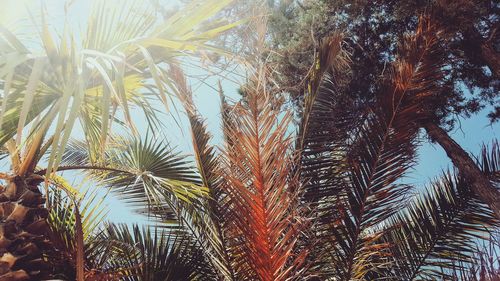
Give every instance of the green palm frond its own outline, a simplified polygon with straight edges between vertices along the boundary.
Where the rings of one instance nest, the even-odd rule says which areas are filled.
[[[353,136],[357,134],[365,118],[366,110],[361,109],[356,111],[348,112],[343,108],[353,108],[345,104],[351,102],[347,100],[341,101],[337,92],[337,85],[329,72],[323,76],[314,99],[314,103],[306,114],[309,122],[307,126],[302,125],[301,130],[305,133],[297,145],[302,146],[300,164],[301,177],[304,182],[302,199],[308,205],[315,223],[311,226],[313,235],[318,242],[311,254],[311,258],[314,262],[316,271],[329,276],[338,274],[330,270],[336,267],[337,261],[330,259],[338,252],[336,240],[332,235],[332,228],[338,223],[342,213],[342,202],[346,195],[348,178],[348,165],[347,158],[352,148]]]
[[[98,1],[93,5],[85,36],[72,33],[67,20],[61,34],[55,35],[49,30],[45,9],[35,14],[34,18],[41,14],[41,29],[39,41],[42,50],[24,46],[14,33],[2,26],[0,34],[5,44],[0,62],[0,85],[4,89],[1,103],[0,146],[15,135],[17,145],[21,146],[26,138],[33,138],[37,140],[27,156],[34,157],[36,151],[43,146],[42,140],[49,129],[52,137],[49,144],[52,148],[48,163],[48,172],[59,165],[65,147],[79,119],[90,149],[94,152],[103,150],[113,121],[117,119],[130,131],[137,133],[131,114],[133,108],[141,109],[152,127],[159,124],[151,98],[158,98],[167,107],[167,89],[171,82],[160,64],[176,64],[175,57],[184,56],[198,56],[203,52],[228,53],[210,45],[211,39],[240,23],[233,23],[213,26],[207,30],[203,24],[232,1],[195,1],[165,21],[157,18],[153,7],[137,0],[119,1]],[[23,135],[25,127],[31,124],[34,129],[29,136]],[[21,167],[21,173],[34,166],[26,164]]]
[[[146,196],[154,200],[155,197],[161,197],[163,193],[162,188],[172,193],[180,199],[188,202],[206,194],[207,190],[206,187],[201,186],[195,171],[190,165],[185,156],[173,151],[166,142],[159,140],[154,140],[147,137],[143,140],[124,140],[118,142],[118,150],[112,152],[111,158],[109,159],[113,166],[125,168],[135,173],[127,176],[120,173],[116,174],[112,172],[107,175],[105,181],[107,185],[113,186],[116,191],[122,194],[125,200]],[[138,189],[142,189],[138,193]]]
[[[338,169],[344,166],[345,153],[341,152],[340,148],[345,148],[347,136],[353,127],[347,128],[350,124],[354,125],[359,116],[354,117],[349,112],[337,111],[343,107],[339,104],[337,91],[339,86],[336,79],[341,70],[349,69],[349,55],[342,46],[343,38],[339,32],[323,40],[320,45],[315,61],[308,74],[304,89],[305,95],[300,119],[295,147],[299,155],[295,169],[299,171],[302,183],[301,190],[301,196],[302,204],[312,212],[308,215],[313,218],[310,241],[305,242],[306,247],[311,247],[309,258],[313,265],[312,269],[314,274],[325,270],[328,266],[328,261],[321,261],[321,255],[331,250],[329,243],[317,243],[321,236],[331,236],[325,222],[331,221],[334,197],[341,191],[340,184],[342,176]],[[223,102],[223,112],[227,112],[231,109]],[[224,120],[231,127],[230,120]],[[229,145],[231,140],[226,137]]]
[[[372,229],[404,206],[405,198],[412,187],[399,182],[406,172],[414,163],[414,149],[412,141],[397,134],[393,134],[391,128],[375,119],[368,118],[360,132],[355,151],[345,172],[347,177],[342,186],[346,189],[338,194],[333,206],[336,206],[339,211],[337,219],[330,224],[331,238],[335,246],[332,255],[334,264],[338,267],[335,274],[361,280],[368,271],[375,267],[382,267],[385,262],[372,259],[373,256],[383,256],[387,246],[383,243],[377,243],[377,239],[384,233]]]
[[[137,281],[202,280],[215,280],[212,272],[204,259],[200,249],[193,247],[189,238],[166,230],[158,229],[153,229],[146,227],[119,225],[112,224],[107,226],[97,239],[100,244],[96,249],[100,249],[101,257],[104,261],[106,270],[119,272],[122,276],[120,280]]]
[[[209,197],[202,201],[201,206],[203,210],[196,212],[190,212],[191,229],[197,232],[194,236],[202,239],[199,243],[218,269],[218,273],[225,280],[235,280],[233,269],[231,265],[231,259],[228,251],[225,231],[227,227],[226,222],[222,219],[224,215],[224,211],[221,206],[224,199],[224,195],[221,188],[222,181],[218,178],[219,168],[219,162],[213,146],[209,144],[211,137],[207,130],[205,122],[197,111],[192,98],[192,92],[188,89],[186,80],[183,73],[180,69],[172,69],[171,75],[174,79],[179,97],[187,114],[191,130],[192,142],[199,175],[204,186],[208,188]]]
[[[51,252],[50,261],[60,270],[59,274],[71,279],[75,277],[75,270],[77,251],[77,223],[76,216],[78,211],[81,219],[81,225],[83,233],[83,243],[88,246],[92,241],[96,233],[105,219],[107,213],[107,209],[103,202],[104,198],[99,196],[95,190],[89,189],[83,192],[71,187],[63,178],[55,176],[52,180],[51,190],[48,195],[48,202],[50,207],[48,219],[49,229],[49,237],[56,250],[55,252]],[[90,256],[84,255],[85,261],[90,262]],[[76,208],[75,203],[80,205]],[[89,264],[87,263],[87,270]]]
[[[182,74],[178,68],[172,68],[170,76],[174,78],[180,99],[186,107],[193,132],[193,141],[199,176],[194,174],[194,170],[190,169],[191,174],[178,174],[168,173],[165,164],[174,165],[177,160],[176,155],[172,155],[172,159],[167,159],[169,149],[166,143],[146,139],[143,143],[127,140],[119,140],[115,142],[109,142],[110,146],[105,153],[104,158],[108,167],[117,170],[127,167],[129,171],[143,167],[150,167],[139,173],[135,172],[136,178],[132,174],[128,175],[124,174],[119,171],[106,171],[95,169],[93,174],[103,179],[102,183],[111,186],[119,196],[127,201],[138,201],[134,203],[139,212],[146,214],[149,218],[153,218],[158,222],[158,226],[169,230],[184,231],[190,234],[194,242],[209,259],[211,264],[218,269],[218,274],[227,279],[232,279],[228,259],[221,235],[220,217],[213,211],[216,207],[216,200],[203,195],[211,195],[214,199],[216,182],[215,167],[215,156],[212,149],[208,144],[209,136],[206,132],[201,118],[195,113],[191,98]],[[161,191],[161,186],[156,184],[149,188],[143,188],[137,185],[137,178],[145,173],[149,173],[203,185],[204,194],[193,200],[189,200]],[[85,142],[71,142],[63,158],[63,164],[62,169],[73,167],[82,167],[92,165],[91,156],[86,149]],[[160,189],[154,192],[152,197],[147,194],[153,188]],[[104,166],[94,163],[99,167]],[[175,69],[178,73],[172,73]],[[177,163],[183,165],[186,163]]]
[[[194,244],[208,252],[211,248],[201,247],[208,242],[210,237],[204,230],[210,230],[206,227],[201,228],[196,226],[204,226],[205,215],[200,207],[201,202],[205,200],[209,190],[200,184],[199,178],[194,169],[185,158],[172,150],[166,142],[146,136],[144,140],[139,140],[131,138],[114,138],[110,143],[103,158],[105,162],[92,163],[84,142],[73,141],[68,149],[59,170],[84,169],[87,174],[101,185],[107,186],[116,196],[133,207],[135,211],[155,220],[158,226],[170,231],[183,231],[192,235]]]
[[[322,121],[318,118],[311,120],[314,114],[323,113],[322,117],[326,117],[329,121],[332,116],[324,113],[328,112],[331,114],[335,112],[328,106],[332,106],[333,97],[341,98],[341,96],[336,94],[337,90],[342,86],[338,82],[349,68],[349,64],[350,60],[349,55],[343,47],[343,39],[340,33],[334,35],[324,39],[318,51],[318,54],[312,69],[308,75],[305,90],[304,104],[303,106],[299,129],[299,135],[297,148],[302,150],[309,133],[314,133],[314,128],[310,128],[311,125]],[[338,117],[342,116],[339,113]]]
[[[349,57],[347,53],[342,47],[342,38],[339,33],[322,42],[314,67],[310,73],[299,130],[299,135],[296,146],[300,154],[298,166],[303,183],[304,181],[302,199],[309,207],[313,221],[311,232],[314,242],[308,241],[307,245],[314,245],[310,258],[313,264],[312,273],[321,275],[326,278],[343,275],[339,272],[349,266],[337,262],[342,261],[348,261],[347,257],[341,257],[339,246],[336,242],[333,229],[339,224],[343,213],[342,202],[346,195],[348,177],[347,170],[348,165],[347,158],[356,135],[366,117],[366,109],[348,111],[344,109],[356,107],[353,101],[340,94],[344,90],[339,82],[344,74],[340,71],[348,68]]]
[[[431,185],[422,196],[415,198],[405,210],[388,221],[389,232],[382,238],[391,245],[391,260],[390,272],[385,272],[386,276],[393,276],[398,280],[423,280],[439,278],[450,280],[450,276],[444,276],[456,267],[467,265],[472,261],[477,243],[483,239],[489,239],[490,230],[500,225],[492,212],[471,190],[467,182],[461,177],[448,172]]]
[[[170,202],[165,202],[166,197],[188,203],[194,203],[200,198],[207,195],[207,188],[200,185],[199,178],[187,159],[169,147],[168,143],[160,139],[155,139],[146,135],[144,139],[126,138],[115,138],[108,146],[102,162],[92,163],[88,151],[82,142],[74,142],[70,145],[67,153],[63,159],[62,165],[59,170],[83,169],[94,179],[106,186],[114,193],[126,202],[140,211],[144,211],[144,206],[163,207]],[[146,208],[147,212],[154,210]]]

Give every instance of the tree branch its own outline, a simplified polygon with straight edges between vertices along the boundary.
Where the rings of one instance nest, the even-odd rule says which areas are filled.
[[[431,139],[435,141],[443,148],[450,159],[459,172],[471,185],[471,190],[477,194],[482,201],[488,205],[495,214],[496,217],[500,219],[500,190],[494,187],[488,178],[480,169],[466,151],[447,134],[448,133],[436,124],[431,122],[424,125],[424,127]]]

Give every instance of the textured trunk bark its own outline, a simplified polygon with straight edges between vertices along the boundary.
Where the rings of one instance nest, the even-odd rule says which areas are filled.
[[[486,203],[495,213],[496,217],[500,219],[500,190],[494,187],[487,177],[482,172],[467,152],[462,149],[447,133],[447,132],[434,123],[429,123],[423,126],[430,137],[440,145],[444,149],[446,153],[460,173],[470,184],[472,189],[482,201]]]
[[[42,280],[50,278],[51,267],[44,255],[47,251],[51,249],[51,244],[47,237],[48,226],[46,220],[48,212],[44,205],[44,199],[37,186],[42,180],[39,176],[22,178],[23,177],[16,176],[8,182],[7,186],[0,189],[0,281],[38,280]]]

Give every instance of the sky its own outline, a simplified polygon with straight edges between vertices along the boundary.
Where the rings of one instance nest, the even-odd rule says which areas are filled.
[[[220,144],[222,139],[219,107],[219,97],[216,90],[219,79],[225,93],[230,97],[235,97],[239,84],[233,80],[241,80],[241,77],[231,77],[235,79],[224,79],[220,77],[211,77],[202,83],[194,78],[190,80],[195,102],[201,115],[205,118],[208,129],[213,136],[212,144]],[[460,119],[460,127],[450,133],[453,139],[459,143],[465,150],[477,156],[483,143],[487,144],[499,137],[500,129],[500,124],[490,125],[486,115],[491,108],[486,109],[469,119]],[[417,166],[409,173],[405,181],[419,188],[423,187],[443,171],[451,167],[451,163],[445,153],[438,145],[429,143],[424,137],[418,151],[419,159]],[[179,127],[167,113],[163,119],[167,129],[165,133],[170,144],[187,155],[192,154],[191,140],[186,118],[182,112],[178,112]],[[109,211],[108,219],[113,222],[136,223],[145,223],[145,218],[130,211],[129,207],[112,195],[107,195],[105,202]],[[35,8],[40,1],[32,0],[3,0],[4,9],[0,14],[0,23],[4,24],[20,18],[27,20],[25,11],[26,7]],[[46,2],[54,27],[62,25],[64,20],[63,13],[64,4],[73,1],[57,0],[47,0]],[[74,21],[76,29],[81,29],[89,8],[88,1],[77,1],[71,7],[72,13],[71,21]],[[194,75],[204,74],[200,70],[198,65],[188,60],[184,62],[184,68],[187,74]],[[69,182],[78,185],[82,178],[74,173],[67,172],[63,174]],[[133,112],[136,125],[142,133],[147,130],[144,125],[139,114]],[[170,5],[175,5],[177,1],[167,1],[160,2]],[[107,192],[102,188],[98,193],[104,196]]]

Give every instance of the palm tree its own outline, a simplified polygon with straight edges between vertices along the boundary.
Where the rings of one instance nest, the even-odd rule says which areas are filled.
[[[435,183],[440,188],[432,188],[424,196],[431,199],[424,201],[412,196],[413,187],[403,183],[404,175],[416,162],[415,152],[418,144],[418,128],[415,124],[426,117],[426,106],[437,91],[442,73],[433,25],[423,16],[415,34],[408,36],[402,44],[399,58],[395,61],[383,95],[378,98],[378,103],[369,106],[356,104],[351,100],[336,94],[336,89],[343,86],[335,80],[335,71],[328,70],[332,50],[339,48],[329,48],[320,53],[320,67],[309,83],[312,90],[310,95],[306,96],[304,117],[309,123],[302,123],[301,134],[304,138],[299,142],[303,156],[301,167],[309,182],[304,187],[304,197],[313,207],[319,244],[313,260],[323,260],[316,268],[324,278],[336,280],[373,280],[387,278],[397,280],[418,280],[432,274],[433,268],[423,269],[419,266],[412,268],[418,262],[432,265],[445,269],[454,262],[467,262],[468,252],[474,245],[473,239],[487,227],[497,224],[494,213],[481,202],[473,202],[477,196],[470,193],[468,185],[465,191],[454,186],[464,185],[463,178],[450,180],[447,176],[440,180],[449,184]],[[466,202],[472,206],[461,205],[456,214],[465,218],[450,218],[461,222],[450,230],[451,226],[443,221],[451,219],[446,215],[461,202]],[[407,259],[406,268],[398,268],[399,261],[404,259],[393,251],[400,243],[405,243],[405,252],[414,255]],[[449,241],[447,236],[435,236],[441,231],[453,236],[457,243]],[[404,233],[386,238],[395,230],[408,230]],[[435,254],[442,258],[439,263],[432,262]],[[410,233],[414,233],[416,241],[410,245]],[[469,198],[459,202],[460,195]],[[357,108],[356,110],[346,112],[346,108]],[[324,78],[318,81],[315,76]],[[411,273],[404,276],[406,270]],[[472,220],[478,225],[471,225]],[[400,220],[393,219],[401,216]]]
[[[202,272],[206,280],[468,280],[457,273],[472,274],[477,262],[477,247],[500,223],[490,208],[473,190],[469,181],[458,172],[446,172],[421,192],[405,182],[405,174],[417,162],[418,128],[412,122],[423,113],[414,110],[422,98],[433,94],[440,72],[432,50],[413,46],[427,41],[432,26],[423,18],[416,33],[406,38],[409,49],[394,64],[391,76],[387,81],[387,95],[380,96],[380,103],[369,106],[359,105],[359,110],[346,112],[352,105],[348,99],[339,99],[334,89],[341,86],[335,75],[349,64],[339,36],[334,36],[323,42],[318,58],[318,67],[311,74],[308,89],[294,148],[291,136],[290,113],[283,109],[280,99],[275,98],[266,67],[257,68],[255,76],[242,88],[242,100],[230,105],[222,94],[222,124],[226,138],[219,152],[209,143],[210,136],[193,102],[190,90],[180,69],[174,67],[170,73],[187,114],[191,127],[198,179],[185,179],[203,185],[210,197],[194,197],[190,202],[179,200],[161,188],[151,192],[160,196],[152,198],[133,185],[129,186],[127,199],[142,207],[139,211],[157,219],[160,225],[170,230],[169,234],[190,238],[190,246],[200,251],[181,258],[183,264],[195,264],[195,268],[183,272]],[[500,151],[497,144],[485,150],[477,164],[493,182],[498,182]],[[112,190],[123,190],[124,182],[115,180],[116,171],[87,170],[91,175],[102,178]],[[66,160],[72,165],[89,165],[89,160],[76,147]],[[134,255],[127,267],[149,265],[151,260],[143,261]],[[169,280],[167,275],[154,277],[138,274],[137,280]],[[109,167],[122,165],[111,164],[121,153],[110,153]],[[414,57],[421,57],[423,62],[414,62]],[[146,145],[152,152],[157,145]],[[146,153],[155,160],[156,153]]]
[[[241,101],[230,105],[221,93],[222,123],[225,139],[221,152],[211,145],[204,121],[197,111],[184,75],[179,67],[171,65],[164,76],[170,78],[171,88],[182,103],[190,122],[196,167],[153,135],[122,137],[110,134],[106,138],[106,150],[88,147],[89,141],[69,141],[64,152],[55,152],[54,163],[43,169],[33,166],[29,172],[12,179],[25,181],[30,188],[45,180],[54,184],[57,177],[43,177],[52,171],[81,169],[97,183],[107,187],[157,223],[155,229],[109,225],[93,233],[85,223],[85,210],[70,199],[70,214],[54,206],[50,226],[59,237],[80,236],[73,241],[66,242],[56,248],[77,254],[75,273],[61,273],[67,278],[107,279],[144,280],[389,280],[456,279],[456,272],[474,268],[477,242],[488,236],[489,231],[500,224],[490,208],[473,192],[469,181],[460,174],[446,173],[423,192],[417,192],[413,186],[404,183],[404,175],[417,162],[418,128],[413,122],[426,116],[415,105],[434,94],[441,74],[432,35],[432,26],[423,18],[416,33],[406,39],[399,59],[394,63],[386,92],[376,105],[359,105],[358,111],[346,112],[353,101],[337,97],[335,90],[342,85],[336,77],[349,63],[339,35],[324,41],[308,83],[307,92],[297,134],[294,139],[290,113],[283,106],[283,101],[275,96],[268,68],[261,64],[243,88]],[[492,181],[498,182],[500,149],[494,145],[489,152],[486,148],[478,165]],[[6,142],[14,165],[23,165],[14,140]],[[51,140],[35,150],[35,155],[43,155],[50,144],[59,142]],[[11,271],[30,261],[20,259],[20,263],[6,263]],[[38,210],[42,210],[43,201],[39,191],[34,198]],[[46,242],[42,239],[30,237],[32,244]],[[50,202],[55,206],[66,201],[56,198]],[[24,278],[21,270],[8,274]],[[95,136],[100,137],[100,126],[94,126]],[[18,215],[13,212],[11,223],[16,225]],[[23,268],[34,268],[33,262]],[[29,153],[32,144],[25,147]]]
[[[111,129],[115,127],[129,128],[132,133],[137,134],[131,112],[132,108],[139,108],[152,128],[159,125],[153,100],[158,99],[167,107],[172,96],[169,86],[171,82],[165,71],[169,65],[174,65],[178,57],[199,55],[205,52],[223,52],[210,45],[208,41],[236,24],[212,24],[208,27],[201,25],[232,1],[194,1],[167,19],[158,18],[153,8],[140,1],[113,2],[107,1],[95,1],[87,23],[87,30],[82,34],[72,33],[67,19],[62,34],[55,35],[50,32],[45,10],[33,17],[33,21],[41,20],[39,42],[25,45],[20,37],[6,27],[0,27],[1,58],[0,63],[0,82],[2,89],[0,124],[0,145],[5,147],[11,160],[11,171],[1,175],[6,183],[1,192],[3,210],[2,215],[2,242],[0,246],[2,266],[0,280],[37,280],[51,278],[53,271],[47,258],[47,253],[54,248],[48,236],[47,217],[50,200],[44,198],[37,185],[45,181],[45,196],[49,196],[49,186],[54,180],[54,172],[58,170],[65,149],[76,128],[84,133],[85,143],[91,159],[92,167],[67,167],[63,169],[74,169],[95,168],[105,153]],[[118,171],[142,177],[145,188],[154,183],[168,188],[184,200],[203,192],[203,188],[169,176],[182,173],[182,166],[172,173],[150,177],[130,170]],[[38,165],[45,165],[44,169],[39,170]],[[168,162],[169,166],[180,162]]]
[[[385,193],[369,195],[383,200],[367,199],[367,210],[384,216],[385,208],[390,208],[391,216],[378,222],[371,221],[372,216],[365,216],[367,221],[361,222],[355,217],[359,204],[353,197],[359,193],[360,187],[347,185],[351,179],[324,167],[323,178],[311,179],[306,187],[321,189],[315,194],[299,195],[301,207],[279,196],[273,197],[278,203],[271,206],[269,212],[278,212],[293,205],[288,214],[292,216],[280,221],[277,215],[276,225],[291,228],[286,232],[276,232],[277,227],[268,230],[271,236],[283,238],[271,248],[278,252],[284,245],[287,250],[280,255],[266,254],[263,248],[255,249],[259,243],[271,240],[252,235],[260,224],[263,229],[269,224],[261,225],[258,209],[246,210],[260,201],[242,192],[254,192],[228,187],[230,178],[237,188],[242,181],[229,177],[248,176],[235,168],[247,165],[241,158],[227,166],[224,154],[210,162],[198,162],[199,171],[220,171],[212,165],[219,160],[226,174],[211,185],[215,189],[207,191],[215,196],[207,200],[197,197],[189,203],[173,198],[162,188],[156,187],[160,195],[153,201],[144,193],[145,189],[130,179],[123,181],[125,173],[116,171],[86,170],[92,175],[99,178],[115,192],[134,206],[139,206],[139,211],[157,219],[159,224],[153,230],[134,227],[110,226],[88,242],[96,254],[87,254],[85,260],[94,265],[94,272],[107,273],[128,280],[267,280],[280,280],[281,268],[275,269],[276,277],[264,275],[274,268],[255,266],[259,259],[281,257],[289,267],[285,271],[291,279],[350,280],[370,280],[387,279],[396,280],[451,279],[458,269],[473,269],[478,241],[487,237],[488,230],[500,225],[490,209],[472,192],[467,181],[452,172],[445,174],[417,196],[398,202],[383,199],[382,195],[387,192],[394,196],[403,196],[387,187]],[[139,150],[117,159],[117,170],[150,158],[155,159],[164,144],[153,142],[154,145],[119,147],[123,152]],[[495,178],[498,173],[500,151],[497,146],[489,150],[484,148],[481,164],[485,172]],[[214,155],[210,146],[205,142],[207,134],[202,126],[192,126],[204,133],[193,135],[193,142],[203,149],[197,151],[197,159],[206,159],[207,155]],[[88,159],[84,148],[75,144],[66,151],[72,156],[64,160],[62,164],[84,165]],[[236,125],[236,117],[247,120],[243,112],[246,106],[241,103],[226,114]],[[247,135],[242,134],[228,139],[228,149],[242,144],[239,140],[247,140]],[[330,167],[325,156],[315,160],[317,166]],[[140,165],[152,175],[162,173],[153,166]],[[280,161],[276,149],[268,154]],[[151,161],[163,168],[166,161]],[[277,137],[276,145],[286,145]],[[234,200],[249,200],[246,205]],[[130,155],[148,155],[148,157],[135,157]],[[343,184],[335,180],[345,179]],[[312,211],[303,210],[306,205]],[[357,167],[344,166],[349,170]],[[306,163],[313,164],[309,157]],[[297,179],[290,177],[292,184]],[[200,172],[201,179],[207,178]],[[132,159],[124,162],[118,159]],[[225,109],[233,108],[226,104]]]

